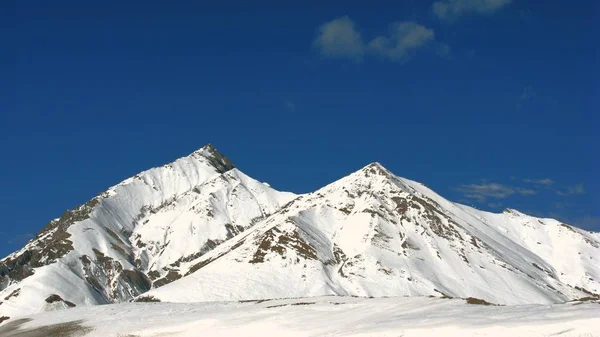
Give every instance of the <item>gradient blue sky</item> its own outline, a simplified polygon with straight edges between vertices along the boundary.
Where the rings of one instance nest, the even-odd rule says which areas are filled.
[[[377,160],[398,175],[422,182],[447,198],[497,212],[508,207],[543,216],[552,216],[590,230],[600,230],[599,131],[599,56],[600,9],[597,1],[453,0],[423,1],[315,2],[222,2],[210,5],[203,1],[0,1],[0,191],[0,256],[21,246],[48,221],[141,170],[167,163],[211,142],[247,174],[283,190],[306,193]]]

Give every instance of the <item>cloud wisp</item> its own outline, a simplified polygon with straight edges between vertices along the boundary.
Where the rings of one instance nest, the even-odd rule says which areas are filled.
[[[325,23],[318,28],[318,33],[313,43],[320,51],[323,56],[335,58],[346,58],[358,61],[362,60],[365,51],[365,47],[361,35],[357,30],[353,21],[349,17],[345,16]]]
[[[462,184],[454,189],[462,194],[463,200],[476,201],[496,209],[500,204],[496,201],[515,195],[528,196],[537,194],[544,191],[555,194],[562,197],[567,197],[585,194],[585,190],[583,184],[578,184],[564,187],[558,186],[556,182],[549,178],[538,178],[540,179],[510,177],[512,181],[519,181],[525,184],[523,187],[515,186],[516,182],[514,182],[510,185],[506,185],[492,182],[482,179],[480,183],[466,184]],[[567,205],[564,201],[559,202],[554,202],[553,206],[558,209],[563,208]],[[493,198],[495,201],[488,200]]]
[[[513,187],[496,183],[489,183],[476,184],[467,184],[461,185],[455,189],[462,193],[465,198],[478,201],[479,202],[484,202],[489,198],[500,199],[504,199],[516,194],[527,196],[536,194],[536,191],[532,189]]]
[[[433,13],[438,19],[444,22],[450,23],[454,22],[463,16],[472,15],[488,15],[493,13],[511,3],[511,0],[443,0],[439,1],[436,1],[432,6]]]
[[[368,54],[392,61],[402,63],[408,61],[416,51],[435,43],[435,34],[433,30],[417,23],[410,21],[395,22],[390,24],[388,34],[376,36],[369,42],[365,42],[353,21],[349,17],[344,16],[325,23],[318,28],[317,35],[313,42],[313,46],[317,48],[323,57],[334,58],[344,58],[359,62]],[[445,44],[438,44],[438,55],[447,56],[450,52],[450,47]]]
[[[560,196],[569,196],[585,194],[585,190],[583,184],[578,184],[576,185],[567,187],[559,190],[555,190],[556,194]]]
[[[554,184],[554,182],[553,180],[549,178],[537,179],[531,179],[525,178],[527,179],[523,179],[523,182],[537,185],[550,186]]]
[[[389,36],[382,35],[375,38],[368,44],[368,50],[375,54],[393,61],[402,62],[406,62],[410,57],[411,53],[423,47],[435,39],[435,35],[433,30],[414,22],[395,22],[390,25],[389,32]]]

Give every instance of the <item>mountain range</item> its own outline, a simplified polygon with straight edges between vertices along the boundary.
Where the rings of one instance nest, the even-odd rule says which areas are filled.
[[[244,174],[210,144],[167,165],[142,172],[114,186],[87,202],[51,221],[23,248],[0,260],[0,325],[17,317],[45,311],[122,302],[179,302],[242,301],[335,295],[364,297],[419,296],[468,299],[481,303],[502,305],[563,303],[569,301],[600,298],[600,234],[583,230],[556,220],[533,217],[510,208],[499,214],[486,212],[446,200],[423,184],[396,176],[378,163],[373,163],[314,192],[300,195],[279,191]]]

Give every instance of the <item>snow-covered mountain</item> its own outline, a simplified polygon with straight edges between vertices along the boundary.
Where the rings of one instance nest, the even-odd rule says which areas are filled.
[[[247,176],[237,169],[212,146],[208,145],[193,153],[170,164],[143,172],[118,184],[74,210],[65,212],[60,218],[52,220],[40,233],[23,248],[0,261],[0,317],[11,317],[35,312],[75,306],[101,304],[127,301],[148,290],[168,283],[181,277],[180,269],[228,239],[245,230],[295,197],[292,193],[279,192]]]
[[[514,210],[493,214],[448,201],[421,184],[394,175],[378,164],[374,163],[310,194],[300,195],[278,191],[243,174],[210,145],[168,165],[143,172],[118,184],[85,204],[52,221],[25,247],[0,261],[0,321],[32,313],[70,307],[130,301],[170,301],[174,302],[266,299],[330,295],[471,297],[497,304],[558,303],[586,297],[598,297],[600,290],[600,234],[584,231],[554,220],[531,217]]]
[[[176,302],[226,300],[237,300],[334,295],[373,296],[420,296],[473,297],[497,304],[553,303],[597,295],[600,291],[600,237],[597,233],[586,232],[551,219],[538,219],[510,209],[501,214],[492,214],[447,201],[420,183],[397,177],[378,164],[374,163],[313,193],[300,196],[246,232],[235,237],[204,256],[187,270],[188,276],[167,286],[150,291],[139,299]]]

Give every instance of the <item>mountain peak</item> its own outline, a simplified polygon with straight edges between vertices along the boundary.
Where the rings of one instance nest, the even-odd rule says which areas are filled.
[[[366,176],[369,176],[371,174],[377,175],[388,176],[392,173],[391,172],[378,162],[372,162],[359,171],[365,173]]]
[[[344,190],[351,186],[360,194],[367,191],[371,192],[374,191],[394,189],[398,192],[401,191],[409,193],[414,193],[415,191],[405,179],[397,176],[378,162],[372,162],[364,167],[322,188],[320,193],[328,193],[335,190]]]
[[[204,158],[208,160],[212,166],[214,166],[219,172],[224,173],[236,167],[233,164],[227,157],[222,154],[210,143],[193,152],[190,156],[196,158]]]

